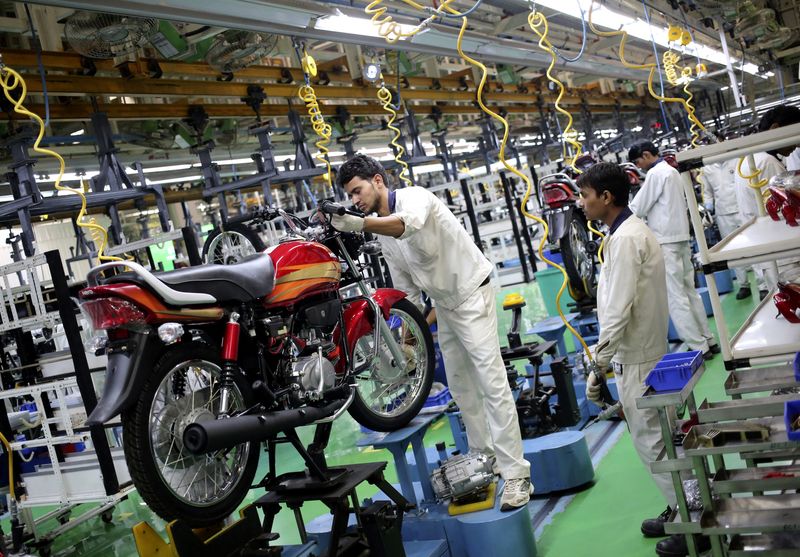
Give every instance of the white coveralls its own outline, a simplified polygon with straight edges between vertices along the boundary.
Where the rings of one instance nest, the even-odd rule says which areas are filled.
[[[713,206],[714,212],[714,218],[717,224],[720,234],[723,239],[741,226],[744,221],[739,210],[737,195],[736,176],[736,160],[728,160],[723,162],[706,165],[699,179],[703,184],[704,204]],[[734,268],[739,287],[749,287],[747,275],[747,268],[743,267]]]
[[[748,185],[748,181],[740,176],[737,171],[736,179],[737,191],[737,197],[742,217],[745,221],[759,215],[758,203],[760,202],[758,196],[762,194]],[[742,174],[750,175],[760,169],[759,180],[767,180],[786,171],[782,163],[774,156],[764,151],[753,155],[757,169],[751,169],[746,158],[742,166]],[[772,291],[777,285],[777,277],[771,264],[765,263],[753,265],[759,276],[759,289]],[[800,266],[797,258],[777,260],[778,274],[782,273],[792,268]],[[765,185],[760,192],[766,191],[767,187]]]
[[[524,459],[517,413],[500,350],[497,328],[495,292],[491,284],[482,285],[492,271],[492,266],[448,208],[431,192],[421,186],[396,190],[394,215],[404,221],[405,229],[400,239],[378,235],[395,287],[406,292],[414,303],[420,304],[420,290],[424,290],[435,302],[439,329],[438,335],[450,391],[461,411],[467,433],[470,449],[496,455],[496,463],[504,480],[530,478],[530,463]]]
[[[597,299],[597,312],[600,330],[595,359],[600,369],[607,369],[613,361],[621,401],[633,443],[640,458],[649,471],[651,461],[655,461],[664,447],[656,409],[641,410],[636,407],[635,401],[645,390],[644,381],[647,375],[667,351],[668,315],[664,257],[656,237],[642,220],[632,214],[605,241],[605,257],[600,274]],[[675,509],[675,495],[670,474],[654,474],[653,478],[670,506]]]
[[[679,336],[690,349],[706,352],[716,343],[709,328],[703,303],[694,286],[694,270],[691,260],[688,209],[680,176],[677,170],[662,160],[649,169],[644,184],[630,205],[632,212],[646,222],[661,246],[665,261],[667,294],[669,302],[669,313]]]
[[[800,170],[800,148],[796,148],[785,160],[785,164],[786,170],[791,171]]]

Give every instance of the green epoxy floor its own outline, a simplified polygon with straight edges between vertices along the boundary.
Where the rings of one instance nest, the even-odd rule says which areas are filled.
[[[596,484],[591,488],[577,493],[563,512],[554,516],[537,540],[539,555],[543,557],[629,557],[654,555],[655,540],[645,540],[638,531],[641,519],[659,514],[664,509],[664,503],[634,451],[626,431],[596,468]],[[149,511],[134,492],[130,497],[115,508],[113,524],[105,524],[98,519],[93,519],[58,538],[52,546],[53,556],[110,557],[133,557],[137,555],[130,528],[141,521],[148,521],[164,536],[164,523]],[[335,423],[327,454],[330,465],[388,460],[387,477],[392,482],[396,481],[396,475],[388,451],[355,448],[355,444],[361,433],[358,425],[347,414]],[[510,313],[502,310],[502,299],[507,292],[521,292],[525,297],[528,305],[524,308],[522,331],[529,329],[535,322],[547,316],[539,286],[534,283],[505,289],[498,294],[498,320],[501,342],[505,345],[505,332],[510,323]],[[723,387],[725,374],[721,358],[717,357],[707,364],[706,372],[695,390],[698,404],[705,398],[712,400],[727,400]],[[756,302],[752,299],[737,301],[729,294],[722,299],[729,329],[734,332],[750,313]],[[281,543],[299,543],[293,515],[284,510],[276,521],[275,530],[280,533]],[[452,446],[452,437],[446,419],[441,419],[430,428],[425,438],[425,446],[431,447],[441,440]],[[300,470],[302,462],[288,445],[279,446],[278,463],[281,472]],[[327,513],[327,508],[318,503],[308,503],[302,512],[306,521]],[[360,499],[372,495],[376,490],[366,483],[358,492]],[[305,428],[300,431],[301,440],[311,442],[312,428]],[[245,503],[249,503],[264,493],[253,489]],[[260,473],[266,472],[266,456],[261,460]],[[10,531],[7,519],[1,523],[6,534]],[[37,514],[44,514],[48,509],[37,509]]]

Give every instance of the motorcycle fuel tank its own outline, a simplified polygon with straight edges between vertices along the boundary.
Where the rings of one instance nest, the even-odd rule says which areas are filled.
[[[264,298],[265,307],[287,305],[309,296],[338,290],[341,274],[341,265],[337,256],[324,245],[312,242],[300,241],[289,241],[277,245],[267,250],[273,262],[275,270],[275,279],[273,291]]]

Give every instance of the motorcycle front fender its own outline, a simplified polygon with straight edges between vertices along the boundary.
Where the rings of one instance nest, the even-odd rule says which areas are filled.
[[[153,335],[136,335],[130,340],[126,342],[127,350],[112,351],[108,356],[108,361],[105,382],[102,396],[97,405],[88,418],[86,423],[89,427],[102,425],[129,408],[136,400],[144,384],[146,376],[146,370],[153,366],[146,365],[153,359],[152,355],[158,350],[155,344],[159,342]]]
[[[352,355],[357,340],[367,334],[371,334],[373,330],[375,317],[370,303],[363,299],[358,299],[348,304],[344,311],[344,319],[349,351]],[[405,292],[390,288],[379,288],[371,296],[382,312],[384,319],[388,319],[391,307],[399,300],[407,297]]]

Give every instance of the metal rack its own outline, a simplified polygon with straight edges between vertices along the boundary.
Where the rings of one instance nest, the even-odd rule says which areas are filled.
[[[698,555],[691,533],[710,536],[713,557],[755,554],[777,556],[796,555],[800,549],[800,494],[773,492],[800,489],[800,476],[796,463],[784,464],[800,457],[800,444],[789,440],[782,416],[785,402],[800,399],[800,394],[794,393],[742,398],[744,394],[763,393],[798,386],[788,359],[800,349],[800,328],[775,317],[771,296],[762,301],[732,337],[725,321],[714,272],[733,266],[743,266],[800,255],[800,233],[781,222],[774,222],[763,214],[750,220],[710,250],[707,246],[688,171],[707,164],[796,143],[800,128],[800,124],[678,153],[678,159],[690,215],[718,329],[725,367],[729,373],[724,385],[730,401],[704,401],[694,412],[699,424],[692,427],[684,439],[681,455],[674,446],[666,414],[659,409],[667,457],[652,464],[652,472],[671,472],[678,501],[678,514],[664,526],[669,534],[687,534],[690,556]],[[680,474],[694,471],[704,509],[699,514],[684,511],[685,496]],[[724,455],[738,455],[745,461],[745,468],[729,469]],[[640,408],[648,399],[666,404],[670,396],[646,394],[636,402]],[[683,399],[695,384],[694,377],[674,399]]]

